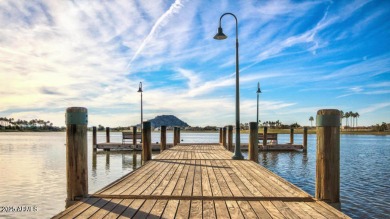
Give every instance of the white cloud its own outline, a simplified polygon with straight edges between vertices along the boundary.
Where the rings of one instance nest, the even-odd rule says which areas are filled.
[[[383,102],[385,103],[380,103],[374,104],[364,108],[360,109],[359,112],[361,115],[370,113],[375,112],[381,109],[386,108],[390,106],[390,102]]]

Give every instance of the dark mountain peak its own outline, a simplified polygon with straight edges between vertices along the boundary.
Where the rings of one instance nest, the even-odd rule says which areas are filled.
[[[151,122],[151,126],[156,128],[157,127],[164,126],[162,125],[169,127],[169,126],[172,127],[176,126],[181,127],[188,127],[189,125],[183,121],[177,118],[176,116],[172,115],[160,115],[152,119],[147,121]]]

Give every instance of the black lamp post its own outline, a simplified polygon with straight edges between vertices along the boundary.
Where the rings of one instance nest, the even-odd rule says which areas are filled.
[[[241,152],[240,143],[240,115],[239,94],[239,54],[238,50],[239,46],[238,37],[238,23],[237,19],[235,15],[231,13],[223,13],[225,14],[221,15],[219,23],[218,32],[214,37],[214,39],[218,40],[222,40],[227,38],[227,37],[223,32],[221,25],[221,21],[224,15],[231,15],[235,18],[236,24],[236,116],[236,133],[235,149],[234,154],[232,158],[238,160],[243,159],[243,156]]]
[[[259,81],[258,84],[258,88],[256,92],[257,94],[257,120],[256,120],[258,124],[259,122],[259,94],[261,93]]]
[[[136,92],[139,92],[141,95],[141,121],[140,125],[141,129],[141,133],[142,133],[142,129],[143,115],[143,108],[142,93],[143,93],[142,86],[142,82],[140,82],[139,85],[139,90]]]

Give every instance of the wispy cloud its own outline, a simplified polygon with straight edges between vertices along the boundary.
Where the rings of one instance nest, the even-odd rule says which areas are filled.
[[[365,114],[374,112],[381,109],[386,108],[390,106],[390,102],[386,102],[382,103],[379,103],[371,105],[367,107],[363,108],[359,110],[359,113],[363,115]]]
[[[387,2],[357,1],[348,2],[330,1],[229,1],[155,1],[151,0],[133,1],[90,2],[78,1],[19,1],[5,0],[0,2],[0,107],[1,116],[29,117],[33,115],[62,125],[64,108],[71,106],[85,106],[91,111],[91,124],[104,123],[115,125],[128,125],[139,121],[139,93],[136,92],[140,81],[144,83],[145,118],[168,113],[179,115],[193,125],[234,123],[235,55],[235,24],[232,18],[224,18],[223,27],[229,38],[223,42],[212,39],[218,26],[219,16],[225,12],[232,12],[238,17],[239,31],[240,89],[243,121],[251,121],[255,112],[255,92],[257,81],[261,82],[263,92],[261,98],[263,119],[292,118],[299,117],[304,123],[308,114],[318,106],[332,105],[338,108],[346,107],[346,98],[356,108],[365,108],[358,104],[362,96],[370,96],[370,105],[375,106],[388,102],[390,62],[388,42]]]

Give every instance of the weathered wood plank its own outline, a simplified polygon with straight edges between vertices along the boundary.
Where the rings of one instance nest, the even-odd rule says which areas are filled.
[[[112,200],[108,199],[100,199],[100,200],[92,205],[87,209],[79,215],[77,216],[83,218],[88,218],[90,217],[105,206],[105,205]]]
[[[176,218],[188,218],[190,213],[191,201],[189,200],[180,200],[179,207],[178,205],[178,210],[176,216]]]
[[[118,218],[119,219],[132,218],[138,211],[140,207],[141,207],[145,200],[141,199],[136,199],[138,200],[134,200],[127,208]]]
[[[119,215],[121,215],[134,200],[135,199],[123,199],[125,200],[121,200],[121,202],[116,205],[104,218],[105,219],[115,219],[119,217]]]
[[[167,204],[168,200],[158,200],[155,204],[147,217],[149,219],[153,219],[151,218],[155,219],[160,218]]]
[[[191,146],[179,145],[164,151],[158,155],[159,159],[148,161],[145,165],[103,189],[55,216],[54,218],[68,217],[93,218],[205,218],[348,218],[348,217],[325,203],[315,200],[306,193],[268,170],[250,161],[232,160],[230,152],[220,146],[195,145]]]
[[[235,219],[244,218],[243,214],[241,212],[240,208],[237,203],[236,201],[226,201],[226,205],[228,209],[230,216],[230,217]]]
[[[225,219],[226,218],[230,218],[230,215],[225,201],[214,201],[214,202],[216,213],[217,218]]]
[[[203,201],[203,218],[216,218],[214,202],[210,200],[205,200],[207,201]]]
[[[178,200],[169,200],[162,216],[162,218],[172,219],[175,218],[175,217],[177,210],[179,202]]]
[[[202,212],[203,210],[202,205],[202,201],[200,200],[192,200],[191,203],[190,214],[190,218],[202,218]]]

